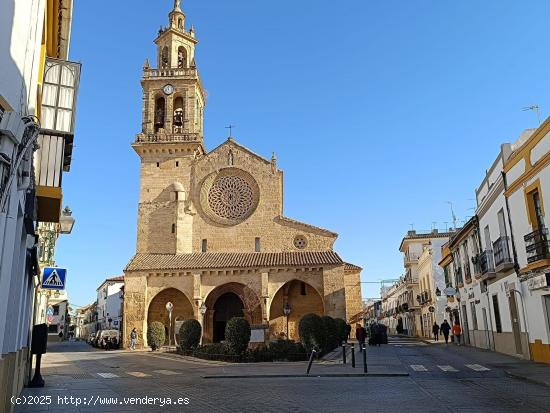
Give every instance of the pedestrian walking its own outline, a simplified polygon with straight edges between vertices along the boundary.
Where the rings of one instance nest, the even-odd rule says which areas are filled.
[[[136,345],[137,341],[137,333],[135,328],[133,328],[130,334],[130,346],[131,350],[135,350]]]
[[[382,344],[383,340],[383,332],[384,330],[382,325],[378,323],[377,322],[374,326],[375,345],[379,346]]]
[[[445,340],[445,344],[448,344],[449,335],[451,328],[447,320],[445,319],[441,325],[440,328],[440,330],[443,335]]]
[[[433,334],[435,342],[439,340],[439,336],[440,326],[436,323],[438,322],[434,322],[432,329]]]
[[[461,343],[461,337],[462,329],[459,323],[458,319],[456,319],[453,326],[452,331],[453,335],[455,339],[455,343],[458,345],[462,344]]]
[[[356,329],[356,339],[358,340],[360,351],[362,351],[363,346],[365,342],[366,335],[366,331],[364,327],[363,327],[359,324],[357,324]]]
[[[346,342],[351,339],[351,332],[352,328],[350,324],[348,322],[346,325]]]

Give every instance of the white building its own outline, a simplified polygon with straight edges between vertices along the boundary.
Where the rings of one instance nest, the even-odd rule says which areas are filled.
[[[97,289],[97,319],[98,329],[121,329],[123,312],[123,298],[124,276],[116,276],[105,280]]]
[[[69,170],[72,146],[74,107],[80,69],[80,65],[67,62],[71,26],[72,0],[48,1],[44,0],[28,1],[2,0],[0,4],[0,338],[0,411],[11,411],[10,395],[18,395],[28,377],[30,362],[29,351],[34,288],[40,282],[37,246],[36,222],[58,222],[61,208],[61,172]],[[52,96],[64,96],[63,106]],[[35,144],[40,141],[40,148]]]
[[[520,304],[517,311],[518,317],[521,321],[521,328],[528,331],[530,357],[536,361],[550,363],[550,244],[548,234],[548,220],[544,207],[550,205],[550,169],[548,165],[550,161],[550,117],[542,125],[517,145],[511,155],[504,164],[505,180],[505,194],[512,223],[513,245],[519,277],[513,285],[517,291],[509,296],[524,302],[527,319],[526,327]]]
[[[432,336],[432,327],[435,321],[439,326],[447,316],[445,312],[447,301],[446,297],[441,293],[445,288],[445,281],[443,269],[438,265],[441,258],[441,247],[448,241],[448,237],[431,239],[429,243],[425,244],[423,251],[419,258],[417,267],[419,288],[421,299],[421,334],[428,338]]]

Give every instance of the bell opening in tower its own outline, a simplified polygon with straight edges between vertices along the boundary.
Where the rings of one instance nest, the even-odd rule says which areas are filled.
[[[164,97],[158,97],[155,102],[155,108],[154,129],[157,133],[160,129],[164,129],[165,115],[165,101]]]

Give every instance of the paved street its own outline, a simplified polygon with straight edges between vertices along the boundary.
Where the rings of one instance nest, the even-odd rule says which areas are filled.
[[[47,383],[44,389],[25,389],[22,396],[39,395],[53,397],[50,406],[27,405],[18,407],[15,411],[71,411],[78,412],[95,411],[170,412],[175,411],[212,412],[294,411],[299,412],[347,412],[351,411],[384,412],[406,411],[411,412],[539,412],[550,411],[550,388],[545,386],[510,377],[502,366],[526,365],[518,360],[471,348],[428,344],[416,340],[390,339],[390,345],[368,349],[369,367],[378,371],[405,372],[410,375],[405,377],[324,377],[208,378],[204,376],[277,374],[305,372],[305,363],[263,363],[255,365],[232,364],[202,361],[164,353],[112,351],[98,351],[82,343],[66,343],[52,346],[45,359],[43,371]],[[312,374],[339,371],[346,373],[362,372],[336,359],[314,364]],[[177,399],[188,398],[188,404],[160,407],[161,399],[150,405],[130,405],[123,398],[142,398],[146,396]],[[70,403],[69,396],[79,397],[80,407]],[[59,397],[67,396],[67,404],[60,403]]]

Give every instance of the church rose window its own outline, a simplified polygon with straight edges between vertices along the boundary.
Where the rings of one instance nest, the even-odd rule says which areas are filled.
[[[253,205],[253,195],[252,190],[246,181],[239,177],[235,176],[225,176],[215,181],[213,185],[210,189],[208,198],[209,204],[213,211],[219,216],[223,218],[234,219],[241,219],[247,216]]]
[[[213,220],[219,223],[227,225],[234,225],[247,219],[256,209],[258,202],[258,188],[257,184],[252,176],[246,172],[235,168],[227,168],[218,173],[212,174],[206,178],[201,191],[201,205],[205,213]]]
[[[294,246],[299,249],[304,249],[307,245],[307,241],[305,237],[301,235],[299,235],[294,238]]]

